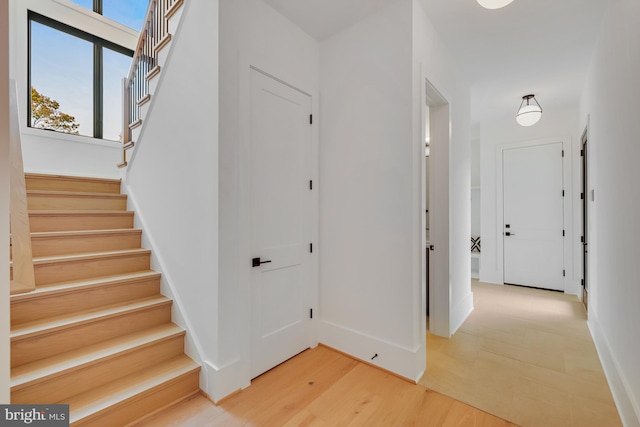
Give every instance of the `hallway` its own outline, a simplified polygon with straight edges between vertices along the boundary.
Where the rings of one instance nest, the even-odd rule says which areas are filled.
[[[621,423],[586,322],[587,317],[581,302],[574,296],[548,291],[512,286],[502,286],[483,283],[472,280],[475,310],[450,340],[427,334],[427,371],[419,383],[429,388],[523,426],[595,426],[617,426]]]

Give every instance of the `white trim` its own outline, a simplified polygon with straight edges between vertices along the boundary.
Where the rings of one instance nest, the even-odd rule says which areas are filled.
[[[422,343],[414,348],[409,348],[327,321],[321,319],[319,327],[322,339],[320,343],[350,355],[365,362],[382,368],[411,380],[417,383],[424,373],[424,369],[426,357],[426,346]],[[416,374],[416,367],[422,368]]]
[[[93,19],[99,21],[104,24],[110,26],[119,31],[128,32],[132,36],[138,38],[140,33],[138,31],[118,22],[97,13],[93,12],[93,11],[78,4],[72,2],[68,0],[51,0],[76,12],[84,15],[88,18]]]
[[[39,138],[47,138],[61,140],[68,142],[79,143],[91,145],[103,146],[111,148],[122,148],[122,143],[115,141],[90,137],[82,135],[76,135],[30,127],[24,127],[21,132],[22,134],[35,136]]]
[[[213,402],[217,404],[220,400],[230,395],[235,392],[250,386],[250,381],[245,381],[242,379],[250,376],[241,370],[243,369],[241,360],[237,359],[222,366],[217,366],[209,361],[205,361],[203,366],[205,373],[205,380],[203,384],[201,376],[201,388]],[[202,388],[202,384],[208,385]]]
[[[451,334],[453,335],[462,325],[473,311],[474,310],[473,299],[473,293],[469,292],[458,304],[451,308]]]
[[[640,403],[632,388],[628,383],[614,354],[602,329],[594,312],[590,310],[589,315],[588,326],[595,344],[600,360],[622,422],[625,427],[636,427],[640,426]]]
[[[451,336],[451,289],[450,274],[451,264],[450,198],[450,169],[449,165],[451,145],[451,105],[429,80],[428,76],[422,75],[425,86],[423,105],[429,105],[429,124],[431,140],[430,163],[430,180],[429,196],[433,203],[429,202],[430,210],[430,242],[435,248],[429,255],[430,262],[429,277],[429,331],[436,335],[448,338]],[[437,187],[430,183],[438,181]],[[439,206],[438,210],[434,210],[433,206]],[[435,176],[435,171],[439,171],[439,175]],[[422,224],[420,228],[424,229],[426,225]],[[424,145],[421,137],[420,146]]]

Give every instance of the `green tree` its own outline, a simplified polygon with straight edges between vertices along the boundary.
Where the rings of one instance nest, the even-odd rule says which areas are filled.
[[[71,134],[79,134],[79,124],[75,122],[75,117],[60,111],[60,106],[59,102],[38,92],[35,87],[31,87],[31,113],[32,127],[36,128],[53,130]]]

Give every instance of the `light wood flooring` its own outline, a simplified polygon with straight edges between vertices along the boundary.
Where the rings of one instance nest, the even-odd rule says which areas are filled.
[[[413,384],[327,348],[321,346],[304,352],[255,379],[250,387],[230,397],[217,406],[202,396],[198,396],[159,413],[137,424],[136,427],[159,427],[164,426],[187,427],[238,426],[403,426],[467,426],[471,427],[508,426],[512,424],[443,395]]]
[[[586,312],[577,297],[555,292],[512,286],[484,284],[474,280],[472,286],[475,310],[451,340],[428,334],[427,339],[427,370],[419,384],[523,426],[602,427],[620,427],[621,423],[586,322]]]

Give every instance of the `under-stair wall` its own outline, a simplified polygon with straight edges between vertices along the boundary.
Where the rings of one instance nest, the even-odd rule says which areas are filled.
[[[182,6],[178,25],[170,25],[171,41],[162,51],[160,61],[161,72],[150,81],[152,94],[142,111],[142,124],[131,133],[135,148],[128,151],[128,165],[124,169],[123,192],[127,193],[130,208],[136,211],[136,225],[145,230],[142,245],[153,249],[152,267],[164,272],[161,284],[162,292],[174,300],[174,320],[189,331],[186,347],[187,354],[202,363],[201,388],[207,392],[210,387],[206,370],[215,360],[217,348],[217,294],[218,170],[217,148],[218,130],[217,74],[218,70],[217,38],[218,1],[199,2],[186,0]]]

